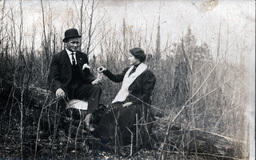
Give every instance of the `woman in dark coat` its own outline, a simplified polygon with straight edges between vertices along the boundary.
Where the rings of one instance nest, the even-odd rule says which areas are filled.
[[[146,56],[143,50],[139,48],[134,48],[130,50],[131,55],[130,55],[129,59],[131,66],[127,68],[120,74],[114,74],[105,68],[101,66],[97,71],[101,72],[111,80],[115,82],[122,82],[122,86],[120,90],[117,94],[109,108],[108,112],[104,114],[100,121],[98,126],[96,129],[95,134],[104,140],[107,140],[107,142],[116,142],[120,145],[125,145],[131,143],[131,135],[133,135],[133,142],[137,141],[136,140],[136,121],[138,125],[137,129],[140,128],[138,132],[140,143],[138,144],[143,144],[145,140],[149,138],[149,131],[146,125],[141,125],[141,124],[149,121],[149,117],[151,117],[149,111],[149,106],[151,103],[151,95],[155,85],[156,79],[153,73],[148,69],[147,65],[143,63],[146,58]],[[135,119],[137,114],[137,120]],[[144,126],[144,129],[140,126]]]

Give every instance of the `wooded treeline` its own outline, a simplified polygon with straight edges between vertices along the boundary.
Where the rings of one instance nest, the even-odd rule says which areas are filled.
[[[221,44],[218,39],[217,53],[213,53],[206,43],[198,43],[193,31],[189,28],[184,36],[177,42],[167,42],[164,48],[160,47],[161,39],[160,22],[156,31],[156,37],[149,40],[145,39],[139,32],[130,29],[124,18],[122,28],[111,31],[101,30],[101,35],[96,32],[100,24],[104,25],[102,21],[94,22],[94,14],[98,1],[85,2],[82,0],[76,24],[69,24],[69,27],[77,27],[84,36],[81,50],[90,55],[90,65],[96,75],[96,68],[103,65],[114,72],[120,72],[127,64],[127,54],[129,49],[136,46],[141,47],[146,51],[148,57],[146,62],[157,77],[157,82],[153,94],[151,107],[156,118],[154,125],[153,135],[155,139],[149,153],[145,152],[134,152],[131,156],[135,158],[143,155],[145,157],[150,155],[152,159],[233,159],[246,158],[248,154],[248,124],[244,115],[248,99],[247,73],[242,56],[240,63],[229,62],[225,53],[220,53]],[[101,157],[100,150],[97,146],[98,141],[86,132],[67,141],[61,140],[56,135],[55,130],[50,131],[51,136],[44,137],[41,133],[41,127],[38,122],[46,117],[51,121],[57,114],[58,107],[57,102],[49,91],[47,84],[47,77],[52,56],[63,48],[62,37],[51,24],[51,16],[45,12],[45,3],[41,0],[43,32],[40,50],[35,49],[35,39],[30,43],[26,43],[23,39],[24,34],[22,8],[22,0],[19,4],[20,10],[20,17],[14,17],[13,10],[5,7],[5,1],[2,1],[0,38],[1,42],[0,54],[0,107],[0,137],[1,141],[0,150],[0,157],[6,157],[37,158],[43,156],[50,156],[57,159],[63,158],[63,152],[66,158],[93,156]],[[102,99],[102,104],[108,104],[117,92],[120,86],[104,79],[102,83],[103,92]],[[121,37],[115,33],[122,33]],[[128,149],[128,153],[132,152]]]

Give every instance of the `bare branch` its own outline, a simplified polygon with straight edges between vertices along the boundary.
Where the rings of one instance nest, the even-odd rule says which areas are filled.
[[[92,37],[92,32],[93,18],[95,9],[94,4],[95,6],[95,0],[92,0],[91,10],[90,17],[89,27],[88,36],[88,42],[87,47],[86,54],[89,55],[89,51],[90,49]]]

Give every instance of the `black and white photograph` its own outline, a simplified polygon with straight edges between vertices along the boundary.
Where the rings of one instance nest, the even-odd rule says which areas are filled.
[[[145,160],[255,160],[255,37],[255,0],[249,0],[57,0],[0,0],[0,160]]]

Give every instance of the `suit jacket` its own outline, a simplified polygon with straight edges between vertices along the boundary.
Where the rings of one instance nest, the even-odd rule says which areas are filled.
[[[63,50],[57,54],[53,56],[52,61],[50,67],[50,71],[48,79],[48,81],[50,84],[51,90],[55,93],[58,88],[62,88],[63,90],[67,92],[67,89],[70,82],[72,78],[72,68],[70,60],[66,51],[67,50]],[[77,64],[80,72],[82,76],[82,80],[84,83],[85,84],[90,84],[95,78],[88,68],[82,70],[83,65],[86,63],[88,64],[88,56],[84,53],[77,51],[76,54]]]
[[[151,103],[151,96],[155,85],[156,79],[153,73],[148,69],[147,69],[140,75],[139,75],[129,87],[128,89],[129,91],[129,95],[126,100],[127,101],[133,102],[133,104],[141,104],[141,100],[149,104]],[[103,72],[109,79],[115,82],[122,82],[125,75],[125,74],[129,68],[130,67],[126,68],[125,68],[121,74],[114,74],[107,70]],[[138,100],[139,98],[140,100]]]

